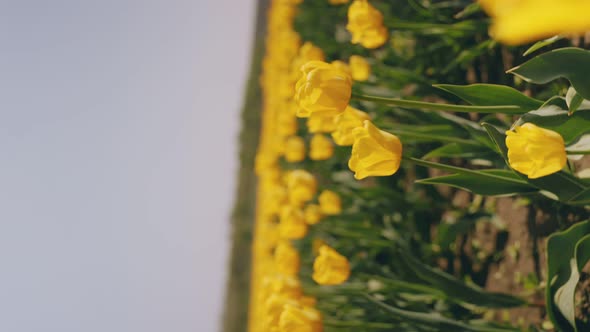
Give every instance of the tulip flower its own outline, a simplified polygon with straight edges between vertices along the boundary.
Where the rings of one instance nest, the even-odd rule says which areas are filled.
[[[325,245],[319,248],[319,254],[316,258],[313,265],[313,272],[312,279],[321,285],[336,285],[344,283],[348,278],[350,274],[350,265],[346,257],[341,255],[329,246]]]
[[[353,80],[358,81],[367,81],[370,76],[371,72],[371,68],[369,63],[364,57],[356,55],[352,55],[349,60],[349,64]]]
[[[316,224],[321,220],[322,216],[321,210],[319,205],[315,204],[308,204],[304,209],[304,215],[305,221],[308,225],[312,225]]]
[[[369,120],[370,119],[368,114],[352,107],[348,106],[342,114],[336,116],[335,120],[336,130],[331,133],[332,137],[337,145],[344,146],[348,146],[352,145],[354,141],[354,137],[352,133],[355,128],[363,126],[365,120]]]
[[[360,127],[353,130],[354,141],[350,159],[348,164],[350,169],[355,172],[355,178],[359,180],[371,176],[386,176],[394,174],[399,168],[402,156],[402,144],[398,137],[390,133],[378,129],[367,119],[364,123],[364,127]]]
[[[274,254],[274,262],[278,272],[285,275],[296,276],[299,271],[300,263],[300,259],[299,254],[295,247],[288,241],[281,241],[276,248]]]
[[[373,49],[381,46],[387,41],[388,35],[388,30],[383,24],[383,15],[366,0],[355,0],[350,6],[348,12],[348,23],[346,27],[348,31],[352,34],[352,43],[356,44],[359,43],[366,48]]]
[[[561,34],[582,34],[590,30],[590,2],[585,0],[480,0],[479,2],[483,8],[493,19],[493,23],[490,29],[490,36],[504,43],[514,45],[526,43]]]
[[[350,100],[352,89],[352,78],[348,73],[338,67],[322,61],[310,61],[301,67],[302,75],[296,85],[294,98],[299,107],[297,114],[298,117],[307,117],[316,112],[328,115],[336,115],[344,111]]]
[[[299,136],[290,136],[285,142],[285,148],[284,155],[285,159],[289,162],[299,162],[305,159],[306,152],[304,139]]]
[[[336,193],[329,190],[325,190],[319,195],[318,199],[321,210],[322,213],[328,215],[336,215],[340,214],[342,209],[340,196]]]
[[[314,308],[297,306],[288,304],[286,304],[280,316],[279,323],[279,332],[322,332],[323,328],[322,323],[322,318],[320,312]]]
[[[506,144],[508,148],[508,160],[511,167],[521,173],[525,174],[531,179],[542,177],[559,171],[565,166],[567,159],[564,141],[560,134],[554,131],[542,128],[530,123],[526,123],[506,132]]]
[[[312,138],[310,142],[310,150],[309,155],[310,159],[315,160],[326,160],[333,156],[334,152],[334,147],[332,141],[327,137],[321,134],[315,134]]]

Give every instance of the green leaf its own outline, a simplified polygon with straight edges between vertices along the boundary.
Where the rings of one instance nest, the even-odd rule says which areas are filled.
[[[405,108],[432,111],[468,112],[479,113],[493,113],[516,114],[522,114],[521,108],[515,105],[499,105],[485,106],[457,105],[426,102],[411,100],[364,95],[357,94],[353,93],[351,98],[354,100],[375,102],[379,104],[396,106]]]
[[[544,47],[552,44],[564,38],[564,37],[557,35],[544,40],[539,41],[534,44],[528,49],[523,53],[523,56],[526,56]]]
[[[590,220],[576,224],[564,231],[553,234],[548,238],[547,245],[547,279],[548,281],[545,294],[547,312],[552,322],[560,331],[567,332],[573,332],[577,331],[574,315],[573,296],[573,291],[579,279],[579,270],[590,258]]]
[[[441,290],[450,298],[481,307],[496,308],[500,308],[517,307],[526,304],[525,300],[506,294],[488,292],[475,285],[469,285],[462,281],[448,274],[424,264],[415,258],[405,250],[403,249],[399,251],[401,258],[408,268],[412,270],[420,279]]]
[[[365,294],[365,297],[371,302],[377,305],[398,319],[408,323],[412,323],[422,327],[428,326],[439,331],[468,332],[518,332],[521,330],[507,327],[506,328],[486,325],[478,325],[452,320],[434,312],[424,313],[426,312],[415,312],[394,307],[383,302],[370,295]]]
[[[509,170],[495,169],[476,171],[470,174],[455,174],[442,176],[419,180],[415,182],[422,184],[432,184],[447,185],[469,191],[476,194],[485,195],[512,195],[518,193],[526,193],[539,191],[534,187],[526,183],[520,176]]]
[[[566,145],[570,144],[576,140],[579,136],[590,132],[590,110],[580,110],[570,115],[570,111],[554,106],[546,106],[537,110],[529,112],[521,117],[516,123],[516,125],[521,125],[528,122],[532,123],[540,127],[558,132],[564,139]]]
[[[489,157],[493,153],[488,147],[484,146],[477,146],[466,144],[455,143],[451,143],[435,149],[431,151],[422,158],[425,159],[436,158],[440,157],[455,158],[467,158],[471,159],[476,158],[485,158]]]
[[[528,111],[537,109],[541,107],[543,103],[542,101],[529,97],[510,87],[502,85],[486,84],[475,84],[463,86],[459,85],[451,85],[443,84],[434,86],[451,93],[473,105],[480,106],[509,105],[517,105],[520,109],[520,113],[525,113]]]
[[[586,100],[581,96],[577,93],[577,92],[573,87],[569,87],[569,88],[566,94],[565,100],[570,113],[573,113],[578,110],[590,110],[590,101]]]
[[[571,47],[554,50],[537,56],[521,65],[511,69],[508,72],[516,75],[528,82],[539,84],[544,84],[561,77],[568,79],[581,96],[586,99],[590,99],[590,51]]]

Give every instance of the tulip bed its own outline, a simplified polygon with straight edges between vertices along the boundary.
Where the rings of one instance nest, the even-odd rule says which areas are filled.
[[[252,332],[387,331],[440,331],[459,332],[547,331],[590,332],[590,164],[585,156],[590,153],[590,51],[584,49],[590,39],[590,3],[571,0],[450,0],[373,0],[273,0],[268,5],[264,56],[259,80],[262,91],[261,133],[254,165],[258,180],[253,238],[248,323],[239,328]]]

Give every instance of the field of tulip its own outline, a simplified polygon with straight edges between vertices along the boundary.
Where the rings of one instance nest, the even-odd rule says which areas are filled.
[[[590,161],[590,67],[590,2],[577,0],[275,0],[268,3],[261,71],[257,75],[262,92],[259,140],[254,165],[257,177],[255,218],[253,228],[248,320],[227,332],[435,331],[468,332],[549,331],[590,332]]]

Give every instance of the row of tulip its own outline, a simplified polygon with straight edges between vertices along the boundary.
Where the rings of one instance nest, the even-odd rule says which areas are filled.
[[[569,221],[559,228],[577,227],[578,231],[555,232],[553,243],[565,238],[575,243],[567,253],[547,252],[545,328],[571,332],[587,327],[587,316],[575,314],[573,287],[577,285],[584,265],[590,258],[590,226],[580,221],[588,217],[586,205],[590,203],[590,186],[578,161],[589,152],[590,81],[580,76],[590,70],[590,52],[569,46],[541,54],[508,71],[516,77],[511,85],[529,90],[527,95],[506,84],[437,84],[446,76],[453,83],[463,83],[459,77],[475,58],[516,57],[521,48],[503,48],[498,57],[493,49],[503,47],[495,40],[484,38],[489,24],[483,10],[494,19],[489,34],[501,43],[518,44],[558,35],[533,45],[525,54],[573,41],[563,35],[590,30],[586,16],[547,19],[553,23],[530,23],[528,8],[540,16],[558,13],[566,16],[588,6],[581,2],[556,6],[555,1],[489,1],[448,3],[404,1],[394,4],[363,0],[328,0],[324,3],[296,0],[273,0],[270,5],[261,85],[263,94],[262,128],[255,168],[259,179],[253,247],[253,259],[248,330],[253,331],[367,331],[387,329],[405,331],[512,331],[537,328],[535,322],[520,322],[520,327],[495,322],[495,309],[534,306],[531,298],[489,292],[459,276],[444,272],[431,264],[451,252],[453,238],[442,249],[440,236],[433,240],[431,231],[444,229],[441,222],[451,210],[474,223],[494,215],[493,196],[515,196],[526,199],[532,210],[551,204],[547,216],[568,215]],[[429,68],[439,54],[418,54],[417,43],[436,41],[458,53],[439,55],[458,59],[453,68]],[[417,188],[413,183],[450,186],[473,193],[473,203],[456,206],[454,196],[437,187]],[[347,24],[336,23],[333,39],[313,27],[315,14],[328,21],[340,19],[344,10]],[[417,15],[416,21],[405,21],[392,16],[392,5],[413,5],[407,16]],[[409,73],[390,63],[396,59],[415,66]],[[580,269],[561,264],[564,257],[577,261]],[[433,97],[432,84],[448,93]],[[479,78],[489,77],[495,70],[480,70]],[[465,54],[455,46],[462,44],[471,47]],[[561,76],[567,79],[548,84]],[[452,11],[455,18],[443,18]]]

